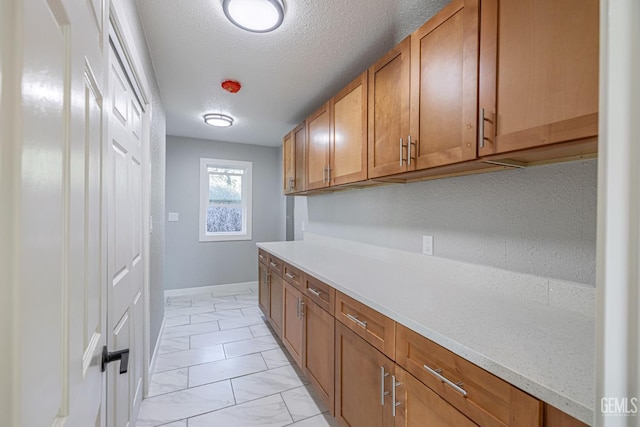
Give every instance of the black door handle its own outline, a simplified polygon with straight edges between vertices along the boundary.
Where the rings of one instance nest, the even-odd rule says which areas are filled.
[[[112,352],[108,352],[107,346],[103,346],[102,357],[102,361],[101,368],[103,373],[106,369],[107,364],[120,359],[120,368],[119,373],[123,374],[128,372],[129,349],[121,350]]]

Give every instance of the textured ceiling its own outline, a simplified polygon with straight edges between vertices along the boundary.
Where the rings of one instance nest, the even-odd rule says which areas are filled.
[[[406,36],[410,34],[450,0],[285,0],[286,13],[283,25],[272,33],[254,34],[241,30],[228,21],[222,12],[222,0],[137,0],[167,117],[167,133],[171,135],[271,146],[281,145],[281,137]],[[203,123],[202,116],[206,113],[226,113],[237,120],[231,128],[213,128]],[[230,94],[220,88],[220,83],[228,78],[240,81],[243,87],[238,94]]]

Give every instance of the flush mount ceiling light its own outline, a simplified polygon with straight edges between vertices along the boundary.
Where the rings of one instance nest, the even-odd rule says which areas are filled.
[[[232,125],[234,121],[232,117],[222,114],[205,114],[204,119],[205,123],[212,126],[221,127],[228,127]]]
[[[235,25],[247,31],[259,33],[271,32],[280,26],[284,18],[284,3],[280,0],[223,0],[223,10],[228,19]]]

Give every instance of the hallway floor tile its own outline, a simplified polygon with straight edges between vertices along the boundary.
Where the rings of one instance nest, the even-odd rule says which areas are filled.
[[[192,295],[166,298],[165,307],[165,326],[150,387],[150,396],[142,401],[137,427],[254,427],[337,427],[336,423],[319,400],[305,377],[294,363],[260,312],[257,303],[257,287],[233,291],[228,289]]]

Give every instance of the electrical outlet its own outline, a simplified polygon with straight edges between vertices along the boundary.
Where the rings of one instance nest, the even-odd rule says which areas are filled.
[[[423,235],[423,243],[422,254],[432,256],[433,254],[433,236],[431,236]]]

